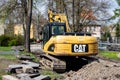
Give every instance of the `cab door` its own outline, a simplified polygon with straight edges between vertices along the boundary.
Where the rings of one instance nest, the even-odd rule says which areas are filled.
[[[47,25],[46,25],[43,30],[43,45],[49,40],[51,36],[50,35],[50,27]]]

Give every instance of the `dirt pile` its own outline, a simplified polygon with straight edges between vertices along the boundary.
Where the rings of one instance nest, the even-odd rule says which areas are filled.
[[[90,63],[89,64],[84,66],[79,70],[77,72],[71,71],[68,73],[66,73],[64,77],[66,78],[63,80],[120,80],[120,63],[116,63],[108,61],[102,60],[97,60],[99,61],[94,61]]]

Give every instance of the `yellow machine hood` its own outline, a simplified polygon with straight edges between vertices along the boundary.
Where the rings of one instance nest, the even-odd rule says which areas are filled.
[[[74,44],[75,42],[75,44],[80,43],[84,44],[87,43],[85,44],[92,43],[96,43],[97,41],[98,40],[94,37],[88,36],[75,36],[71,35],[73,36],[70,36],[66,35],[68,36],[64,35],[65,36],[53,36],[52,38],[56,39],[54,41],[54,43],[60,43],[58,44],[62,43],[66,44],[65,43],[67,44],[68,43]]]

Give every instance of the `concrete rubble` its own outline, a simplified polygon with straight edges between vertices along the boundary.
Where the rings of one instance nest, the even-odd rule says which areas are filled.
[[[21,64],[17,64],[9,65],[8,68],[8,72],[11,73],[17,73],[24,72],[24,73],[28,71],[32,71],[34,69],[38,69],[40,66],[40,64],[34,62],[26,61],[22,61]]]
[[[2,76],[2,80],[50,80],[52,79],[48,76],[43,75],[39,75],[34,77],[31,77],[27,74],[23,74],[25,73],[21,74],[18,74],[15,78],[15,76],[8,75],[4,75]]]
[[[16,55],[16,57],[20,60],[26,60],[33,61],[34,57],[33,59],[30,55]]]
[[[22,46],[14,46],[10,49],[12,50],[17,51],[24,51],[24,47]]]
[[[27,61],[30,59],[23,61],[23,60],[18,64],[13,64],[8,66],[7,71],[9,73],[14,74],[14,76],[12,75],[4,75],[2,76],[2,80],[51,80],[51,78],[49,76],[45,75],[41,75],[38,70],[40,66],[40,64],[38,63],[36,63],[32,61]]]

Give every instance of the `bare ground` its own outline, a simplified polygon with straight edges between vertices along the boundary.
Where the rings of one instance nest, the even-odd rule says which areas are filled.
[[[82,67],[82,68],[75,72],[73,71],[67,72],[69,73],[64,74],[64,80],[120,80],[120,63],[117,63],[109,61],[99,59],[98,61],[94,61]]]
[[[0,75],[2,75],[6,74],[5,69],[7,69],[10,64],[15,64],[19,62],[16,60],[5,59],[0,57]]]

